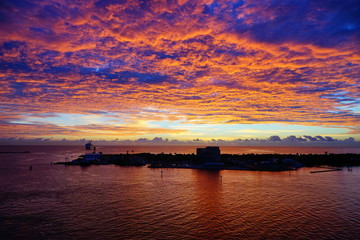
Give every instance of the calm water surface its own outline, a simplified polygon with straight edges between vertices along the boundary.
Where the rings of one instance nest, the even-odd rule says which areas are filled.
[[[75,157],[83,152],[82,148],[58,146],[54,147],[28,147],[15,149],[30,150],[32,153],[12,154],[0,154],[0,239],[240,239],[360,239],[360,168],[353,168],[351,172],[346,169],[342,171],[312,174],[309,167],[290,172],[216,171],[181,169],[151,169],[143,167],[93,166],[89,167],[50,165],[50,162],[63,161],[65,156]],[[114,147],[104,147],[103,152],[119,151]],[[16,148],[2,146],[1,151],[9,151]],[[152,151],[167,152],[165,149],[152,149]]]

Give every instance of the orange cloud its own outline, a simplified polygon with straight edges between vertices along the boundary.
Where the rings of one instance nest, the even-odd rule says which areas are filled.
[[[166,1],[150,1],[146,6],[137,1],[128,1],[124,4],[107,2],[91,1],[68,3],[58,0],[58,4],[38,3],[28,9],[11,6],[5,14],[10,23],[1,25],[0,32],[1,53],[0,58],[3,66],[0,73],[0,103],[4,108],[4,119],[21,118],[24,114],[67,113],[86,114],[91,111],[121,112],[130,119],[162,121],[179,121],[195,123],[230,124],[281,123],[318,126],[355,128],[359,126],[359,113],[352,110],[359,104],[359,70],[360,61],[358,43],[353,36],[340,44],[321,43],[312,36],[298,35],[295,31],[292,36],[285,33],[293,29],[284,29],[283,36],[271,35],[277,28],[275,24],[280,14],[297,11],[290,6],[273,7],[270,0],[262,5],[257,1],[248,1],[244,5],[234,6],[235,2],[192,1],[178,1],[170,4]],[[131,128],[119,131],[117,127],[105,125],[104,135],[127,135],[149,133],[167,133],[165,129]],[[55,135],[63,131],[63,135],[72,134],[75,129],[49,125],[41,134]],[[33,127],[14,125],[19,129],[5,128],[13,122],[8,120],[0,134],[21,134]],[[311,9],[304,19],[315,21],[317,15]],[[149,108],[159,109],[164,112],[150,112]],[[75,133],[86,134],[85,129]],[[177,132],[168,128],[169,133]],[[51,131],[52,126],[59,131]],[[15,13],[21,11],[21,16]]]

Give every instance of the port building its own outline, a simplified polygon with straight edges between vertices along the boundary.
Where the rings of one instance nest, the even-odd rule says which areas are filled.
[[[204,148],[197,148],[197,155],[199,163],[203,165],[210,166],[222,166],[223,164],[221,161],[221,157],[220,148],[216,146],[208,146]]]

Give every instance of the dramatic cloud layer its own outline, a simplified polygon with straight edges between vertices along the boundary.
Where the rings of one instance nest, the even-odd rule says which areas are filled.
[[[157,136],[180,138],[204,137],[210,139],[223,128],[223,137],[242,136],[255,136],[248,129],[267,132],[262,128],[257,128],[256,124],[268,124],[268,135],[279,135],[279,125],[293,125],[305,130],[300,135],[313,135],[312,129],[328,129],[331,135],[343,138],[351,136],[357,138],[360,134],[360,8],[357,0],[245,0],[241,1],[183,0],[143,1],[133,0],[55,0],[51,1],[29,0],[5,0],[0,2],[0,106],[1,110],[0,127],[0,136],[6,138],[34,138],[41,137],[58,139],[87,137],[112,139]]]

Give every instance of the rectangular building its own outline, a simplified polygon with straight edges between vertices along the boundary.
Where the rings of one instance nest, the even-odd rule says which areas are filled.
[[[201,148],[197,148],[197,156],[199,160],[200,163],[207,164],[217,164],[221,163],[221,156],[219,147],[215,146],[207,146],[209,147]]]

